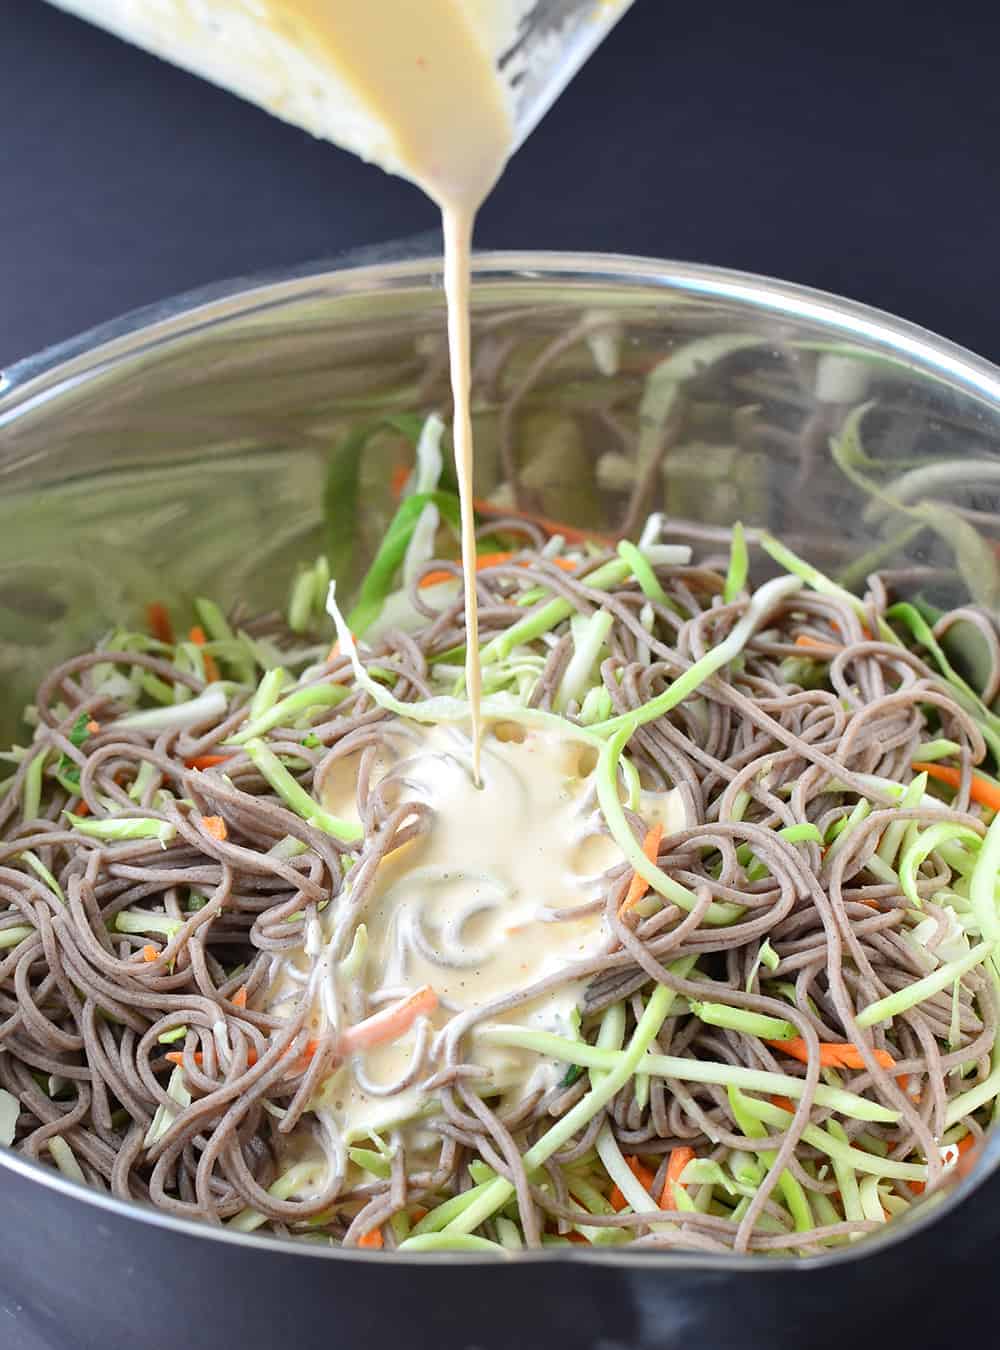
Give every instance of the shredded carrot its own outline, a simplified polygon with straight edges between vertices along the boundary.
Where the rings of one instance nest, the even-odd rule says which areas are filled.
[[[795,646],[815,651],[831,658],[840,653],[844,649],[837,645],[825,643],[806,634],[798,634],[793,642]]]
[[[90,808],[85,800],[81,799],[76,807],[75,814],[79,817],[85,817],[90,815]]]
[[[408,1031],[418,1017],[432,1013],[438,1007],[438,996],[430,986],[424,986],[409,997],[369,1017],[344,1031],[340,1038],[338,1049],[344,1055],[397,1039]]]
[[[100,724],[95,719],[91,718],[86,724],[86,729],[88,733],[92,735],[97,734],[100,730]]]
[[[482,553],[477,558],[477,571],[509,561],[515,555],[511,552],[500,552]],[[452,572],[442,569],[438,569],[425,574],[418,584],[421,589],[445,582],[458,580]],[[576,571],[577,563],[570,559],[556,557],[548,560],[564,571]],[[526,560],[522,565],[528,565]]]
[[[358,1247],[368,1249],[382,1249],[384,1246],[384,1240],[380,1228],[375,1228],[364,1234],[358,1241]]]
[[[411,1221],[415,1224],[420,1222],[426,1215],[429,1212],[427,1208],[419,1205],[415,1205],[410,1212]]]
[[[696,1156],[693,1149],[687,1146],[682,1146],[672,1150],[669,1160],[659,1203],[660,1209],[673,1210],[677,1208],[673,1190],[673,1184],[679,1181],[686,1167]]]
[[[223,754],[208,754],[194,757],[185,761],[186,767],[190,769],[205,770],[227,762],[230,756]]]
[[[228,836],[228,832],[226,824],[222,817],[218,816],[207,816],[202,818],[201,824],[205,832],[213,838],[221,842],[226,840]]]
[[[236,992],[233,996],[231,1001],[235,1007],[242,1009],[246,1008],[248,995],[247,986],[243,984]]]
[[[634,872],[631,882],[620,912],[625,912],[641,900],[649,888],[649,884],[640,873]],[[663,829],[662,824],[656,823],[648,830],[643,843],[643,852],[649,862],[655,865],[657,860]]]
[[[823,1067],[861,1070],[866,1067],[860,1052],[856,1046],[850,1043],[819,1043],[820,1063]],[[802,1063],[809,1063],[808,1049],[803,1038],[797,1037],[786,1040],[770,1040],[768,1044]],[[895,1066],[895,1061],[888,1051],[876,1049],[874,1055],[876,1062],[889,1070]],[[900,1076],[900,1084],[905,1090],[906,1076]]]
[[[409,466],[404,463],[398,463],[392,468],[390,479],[390,488],[393,500],[399,501],[411,471]]]
[[[207,652],[203,652],[202,659],[204,664],[206,679],[210,682],[217,682],[220,678],[219,668],[213,656]],[[207,639],[203,629],[199,624],[190,629],[189,636],[190,641],[201,648],[206,645]]]
[[[154,962],[158,959],[159,953],[156,947],[152,944],[148,944],[143,947],[142,952],[143,959],[146,963],[150,963]]]
[[[984,775],[975,772],[971,774],[970,796],[972,800],[986,806],[995,812],[1000,811],[1000,786]],[[961,772],[953,767],[934,763],[914,762],[911,766],[916,773],[922,773],[957,790],[961,782]]]
[[[146,607],[147,625],[152,635],[160,641],[169,645],[173,645],[175,641],[174,631],[168,610],[161,602],[151,602]]]
[[[651,1191],[654,1180],[654,1174],[642,1164],[637,1156],[631,1155],[624,1158],[633,1174],[640,1183],[647,1191]],[[628,1202],[616,1184],[609,1195],[609,1201],[612,1207],[616,1212],[620,1212],[627,1206]]]
[[[560,534],[569,542],[583,542],[587,540],[594,540],[611,546],[616,542],[615,538],[589,529],[582,529],[552,520],[540,515],[510,507],[506,507],[492,503],[484,499],[476,498],[473,504],[477,513],[484,517],[520,519],[539,525],[551,535]]]
[[[872,633],[870,629],[863,621],[861,624],[861,631],[864,640],[872,641]],[[830,625],[837,634],[842,636],[842,630],[840,626],[835,620],[831,620]]]
[[[770,1098],[771,1103],[781,1109],[793,1114],[795,1110],[795,1105],[789,1098],[778,1095],[772,1095]]]
[[[569,1242],[574,1244],[591,1245],[590,1240],[583,1234],[575,1230],[571,1230],[566,1236]]]
[[[178,1066],[184,1066],[184,1052],[167,1052],[164,1057],[167,1061]],[[256,1065],[258,1057],[256,1050],[251,1047],[247,1052],[247,1064],[248,1068]],[[203,1053],[197,1050],[191,1057],[194,1063],[200,1067],[203,1063]]]

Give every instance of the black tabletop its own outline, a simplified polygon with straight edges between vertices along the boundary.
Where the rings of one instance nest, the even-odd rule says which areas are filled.
[[[481,216],[479,246],[602,249],[708,261],[809,283],[885,307],[991,356],[1000,357],[996,223],[1000,213],[1000,180],[995,169],[1000,90],[993,66],[1000,21],[951,7],[843,0],[837,6],[719,0],[707,6],[640,0],[518,154]],[[131,308],[198,285],[419,232],[435,224],[433,209],[416,190],[36,0],[0,0],[0,362],[8,361]]]

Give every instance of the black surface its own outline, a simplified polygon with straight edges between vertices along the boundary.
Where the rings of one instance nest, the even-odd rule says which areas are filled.
[[[522,150],[481,217],[482,246],[597,248],[697,259],[788,277],[878,304],[1000,358],[996,229],[1000,208],[996,155],[1000,92],[994,66],[1000,19],[972,18],[959,7],[886,4],[676,5],[642,0]],[[34,0],[0,0],[0,363],[10,360],[133,307],[218,278],[315,258],[429,228],[435,216],[416,191]],[[277,1272],[222,1259],[209,1289],[244,1288],[246,1308],[220,1341],[192,1336],[183,1301],[172,1308],[188,1339],[170,1333],[170,1287],[149,1231],[141,1231],[132,1264],[112,1266],[108,1284],[72,1274],[90,1259],[120,1261],[122,1249],[87,1213],[72,1218],[22,1195],[18,1232],[6,1226],[0,1346],[72,1346],[59,1320],[70,1288],[82,1345],[181,1345],[350,1344],[336,1333],[344,1304],[355,1308],[349,1330],[364,1339],[363,1307],[386,1315],[394,1302],[409,1345],[429,1305],[439,1330],[463,1315],[505,1327],[533,1301],[560,1346],[581,1344],[584,1325],[605,1344],[823,1346],[921,1348],[948,1344],[958,1317],[965,1344],[995,1344],[996,1190],[976,1223],[951,1229],[845,1287],[806,1281],[782,1317],[784,1293],[765,1280],[755,1304],[725,1286],[695,1287],[675,1302],[675,1280],[642,1301],[614,1274],[497,1279],[483,1274],[429,1294],[422,1276],[385,1283],[367,1273],[332,1285],[304,1340],[287,1340],[285,1323],[305,1326],[299,1301],[310,1293],[303,1263],[282,1264],[285,1293],[276,1297]],[[111,1291],[132,1281],[148,1293],[147,1322],[96,1335]],[[713,1330],[698,1329],[698,1298],[714,1309]],[[270,1289],[273,1326],[260,1316],[264,1286]],[[0,1207],[14,1200],[7,1178],[0,1180]],[[212,1299],[197,1314],[211,1322]]]
[[[853,1350],[951,1350],[960,1346],[991,1350],[996,1344],[992,1271],[1000,1224],[996,1184],[984,1187],[932,1228],[836,1269],[782,1269],[769,1262],[723,1272],[652,1255],[608,1264],[450,1265],[443,1259],[406,1267],[382,1259],[332,1260],[223,1243],[146,1224],[77,1201],[4,1168],[0,1178],[6,1240],[0,1250],[0,1344],[7,1350],[349,1350],[404,1346],[419,1350]]]
[[[1000,95],[994,60],[1000,29],[996,6],[971,7],[877,3],[747,5],[736,0],[697,5],[640,0],[524,147],[481,216],[481,246],[606,249],[701,260],[778,275],[866,300],[929,326],[985,354],[1000,358],[996,224],[1000,214],[1000,177],[996,172]],[[409,234],[435,224],[433,210],[415,190],[35,0],[0,0],[0,364],[130,308],[206,282]]]

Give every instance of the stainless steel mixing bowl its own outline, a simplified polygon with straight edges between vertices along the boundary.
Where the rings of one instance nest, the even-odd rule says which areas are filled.
[[[614,533],[656,509],[707,553],[733,520],[770,528],[817,564],[855,586],[876,566],[931,603],[998,602],[996,554],[1000,531],[1000,370],[920,329],[848,302],[768,280],[695,266],[607,256],[514,254],[478,257],[475,283],[477,495],[574,525]],[[296,561],[326,550],[347,584],[357,578],[393,510],[389,482],[407,444],[393,417],[446,403],[443,303],[439,262],[416,259],[232,283],[142,312],[15,366],[0,383],[0,734],[9,740],[41,672],[153,598],[175,603],[200,592],[263,609],[281,598]],[[899,1331],[892,1293],[904,1272],[931,1268],[937,1251],[974,1251],[998,1232],[1000,1138],[992,1140],[972,1177],[879,1237],[808,1263],[576,1249],[523,1257],[502,1267],[473,1257],[426,1259],[336,1251],[196,1227],[80,1188],[56,1173],[0,1149],[0,1303],[6,1347],[142,1347],[373,1344],[391,1336],[437,1347],[531,1345],[615,1346],[832,1344],[865,1329]],[[976,679],[977,652],[960,653]]]

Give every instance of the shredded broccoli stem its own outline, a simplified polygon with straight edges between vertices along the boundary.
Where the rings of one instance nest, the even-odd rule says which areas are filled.
[[[317,708],[335,706],[348,697],[351,691],[341,684],[319,684],[300,690],[273,704],[265,711],[256,716],[251,715],[251,720],[238,732],[226,741],[225,745],[242,746],[251,740],[258,738],[277,726],[290,723],[305,713]],[[265,675],[263,683],[269,677]]]
[[[689,1010],[707,1024],[738,1031],[745,1034],[773,1040],[785,1040],[794,1038],[797,1034],[795,1027],[786,1020],[714,1002],[697,1002],[689,999]]]
[[[636,546],[628,541],[622,539],[617,546],[618,555],[627,563],[641,590],[648,600],[664,605],[670,604],[667,596],[655,574],[653,567]]]
[[[736,522],[732,529],[730,559],[723,591],[723,599],[726,604],[732,604],[746,588],[749,569],[749,558],[744,529],[740,522]]]
[[[360,824],[344,820],[324,810],[300,785],[264,741],[254,738],[245,743],[245,751],[265,779],[287,806],[309,824],[345,842],[358,842],[364,838],[364,831]]]

